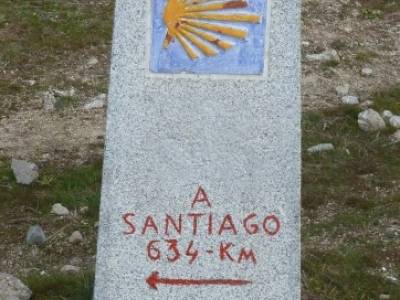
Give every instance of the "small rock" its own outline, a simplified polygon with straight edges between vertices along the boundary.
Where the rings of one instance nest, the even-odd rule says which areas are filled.
[[[390,136],[390,140],[394,143],[396,143],[400,142],[400,130],[397,130],[395,133]]]
[[[36,83],[36,81],[34,80],[24,80],[23,83],[31,87],[35,85]]]
[[[54,89],[53,91],[55,96],[58,97],[71,97],[75,96],[76,92],[75,88],[73,87],[72,87],[68,90],[62,90]]]
[[[71,265],[76,266],[81,265],[83,263],[82,259],[78,257],[75,257],[71,259],[70,262]]]
[[[398,284],[399,283],[399,279],[391,275],[387,275],[386,278],[387,280],[394,284]]]
[[[73,244],[77,244],[82,242],[83,241],[83,237],[82,234],[78,231],[76,231],[71,234],[71,235],[68,239],[69,243]]]
[[[391,296],[386,294],[381,294],[379,297],[380,300],[390,300],[391,298]]]
[[[87,214],[89,210],[89,207],[85,206],[83,208],[82,206],[79,210],[79,213],[83,215]]]
[[[28,300],[30,299],[32,295],[32,291],[17,278],[11,275],[4,273],[0,273],[0,299],[3,300]]]
[[[55,108],[56,103],[56,99],[53,93],[51,92],[42,92],[40,96],[42,99],[42,106],[43,110],[48,111],[53,111]]]
[[[364,131],[369,132],[373,132],[381,130],[385,128],[386,126],[385,122],[381,116],[380,117],[379,113],[372,109],[368,109],[359,113],[358,118],[358,124],[360,128]]]
[[[347,95],[349,96],[345,96],[341,98],[342,103],[346,105],[355,105],[359,104],[359,98],[357,96],[353,96]]]
[[[330,143],[325,143],[321,144],[315,145],[307,149],[307,152],[310,153],[315,153],[319,152],[328,151],[334,150],[334,145]]]
[[[37,225],[35,225],[30,227],[27,233],[26,240],[27,244],[30,245],[41,245],[45,243],[47,239],[46,238],[45,234],[42,229],[41,226]]]
[[[89,100],[88,103],[85,104],[84,109],[90,110],[91,109],[96,109],[105,107],[107,95],[105,94],[99,94],[99,95]]]
[[[390,118],[394,116],[392,112],[388,110],[384,110],[382,113],[382,115],[383,119],[387,122],[389,122]]]
[[[343,30],[347,33],[351,33],[353,31],[352,27],[344,27]]]
[[[327,50],[321,53],[317,54],[310,54],[306,55],[307,60],[312,61],[318,61],[322,62],[333,61],[339,62],[340,60],[340,58],[336,50],[332,49],[331,50]]]
[[[393,128],[400,129],[400,116],[393,116],[389,119],[389,123]]]
[[[349,84],[346,84],[336,87],[336,92],[338,96],[342,97],[348,95],[350,87]]]
[[[364,68],[361,70],[361,74],[364,76],[371,76],[373,74],[373,70],[370,68]]]
[[[53,214],[60,216],[64,216],[69,215],[69,210],[65,207],[59,203],[52,205],[52,209],[50,213]]]
[[[39,177],[39,169],[37,165],[33,163],[27,161],[21,160],[12,159],[11,166],[12,169],[17,182],[21,184],[28,185],[29,185]]]
[[[95,65],[98,64],[99,61],[98,60],[96,57],[90,57],[88,61],[87,60],[87,65],[90,66],[90,67]]]
[[[67,265],[63,266],[60,270],[62,271],[60,272],[67,273],[77,273],[81,270],[80,267],[78,267],[71,265]]]

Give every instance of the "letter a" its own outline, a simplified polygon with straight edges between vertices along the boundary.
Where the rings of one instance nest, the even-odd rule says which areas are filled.
[[[210,209],[211,207],[211,205],[208,199],[208,197],[206,193],[202,187],[200,185],[198,189],[198,190],[192,202],[192,209],[193,209],[196,203],[200,203],[205,202]]]

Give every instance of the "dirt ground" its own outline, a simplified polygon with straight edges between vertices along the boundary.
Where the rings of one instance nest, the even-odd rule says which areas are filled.
[[[80,164],[95,156],[101,156],[105,122],[105,109],[85,110],[82,107],[89,98],[106,91],[110,58],[110,39],[105,38],[95,46],[81,47],[71,50],[65,45],[66,50],[56,54],[50,54],[43,51],[29,57],[20,63],[1,62],[0,81],[7,86],[0,95],[0,155],[34,160],[39,162],[54,161],[61,163],[73,162]],[[336,94],[335,87],[346,83],[350,85],[350,94],[359,96],[361,101],[367,101],[373,93],[383,87],[387,87],[400,82],[400,10],[387,8],[381,13],[376,13],[374,9],[380,3],[372,5],[370,0],[357,1],[305,0],[303,11],[303,110],[313,110],[340,105],[340,99]],[[47,112],[42,109],[42,99],[39,93],[54,89],[67,90],[72,87],[76,89],[75,104],[53,112]],[[108,7],[108,22],[112,22],[112,1],[99,1],[95,3],[88,3],[84,1],[74,1],[70,6],[71,10],[81,7],[95,11]],[[319,53],[328,49],[335,49],[341,58],[338,63],[324,62],[311,62],[306,59],[307,54]],[[13,36],[18,41],[17,25],[12,23],[0,29],[0,38]],[[361,76],[362,67],[370,67],[373,71],[372,76]],[[94,56],[99,61],[93,65],[90,61]],[[5,43],[1,47],[8,47]]]

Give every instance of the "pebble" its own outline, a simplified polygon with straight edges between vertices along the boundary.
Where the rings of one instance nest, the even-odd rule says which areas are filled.
[[[32,291],[17,278],[9,274],[4,273],[0,273],[0,299],[3,300],[28,300],[30,299],[32,295]]]
[[[392,112],[388,110],[384,110],[382,113],[382,116],[385,121],[389,122],[390,118],[394,116]]]
[[[39,177],[39,169],[37,165],[31,162],[26,161],[22,160],[12,159],[11,166],[13,172],[17,182],[18,183],[26,185],[29,185]]]
[[[384,129],[386,126],[385,122],[378,112],[372,109],[367,109],[359,113],[358,118],[358,124],[361,130],[365,131],[366,132],[375,132]]]
[[[310,61],[317,61],[321,62],[334,61],[339,62],[340,60],[340,58],[336,50],[332,49],[331,50],[327,50],[321,53],[315,54],[310,54],[306,55],[306,59]]]
[[[78,231],[74,231],[68,239],[68,242],[72,244],[77,244],[83,242],[83,238],[82,234]]]
[[[39,94],[42,100],[42,107],[44,111],[53,111],[55,108],[56,103],[56,99],[53,93],[49,91]]]
[[[364,68],[361,70],[361,74],[364,76],[371,76],[373,74],[373,70],[370,68]]]
[[[342,97],[348,95],[350,87],[349,84],[346,84],[336,87],[336,92],[338,96]]]
[[[324,143],[316,145],[315,145],[311,147],[310,146],[307,150],[308,153],[316,153],[326,151],[330,151],[335,149],[333,144],[329,143]]]
[[[69,215],[69,210],[65,207],[59,203],[57,203],[53,205],[50,213],[53,214],[60,216],[64,216]]]
[[[76,91],[74,87],[72,87],[68,90],[62,90],[54,89],[53,91],[55,96],[60,97],[71,97],[75,96],[76,92]]]
[[[393,128],[400,129],[400,116],[393,116],[389,119],[389,123]]]
[[[26,241],[28,245],[41,245],[45,243],[47,239],[44,232],[41,227],[42,226],[36,225],[34,225],[29,228],[29,229],[26,236]]]
[[[395,133],[390,136],[390,140],[394,143],[396,143],[400,142],[400,130],[397,130]]]
[[[355,105],[359,104],[359,98],[356,96],[347,95],[347,96],[342,97],[341,100],[343,104],[348,105]]]
[[[88,67],[89,66],[93,66],[97,64],[98,64],[99,61],[98,60],[96,57],[90,57],[87,62]]]
[[[390,300],[391,298],[391,296],[386,294],[381,294],[379,297],[380,300]]]
[[[85,206],[83,208],[82,206],[79,210],[79,213],[84,215],[88,213],[89,209],[89,207]]]
[[[82,268],[71,265],[67,265],[63,266],[60,270],[61,272],[66,273],[78,273],[81,269]]]
[[[100,94],[95,97],[91,99],[84,105],[84,109],[90,110],[93,109],[97,109],[102,108],[106,106],[106,102],[107,96],[106,94]]]

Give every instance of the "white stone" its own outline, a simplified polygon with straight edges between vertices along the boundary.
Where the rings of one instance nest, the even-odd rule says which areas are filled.
[[[346,84],[336,87],[336,91],[337,95],[341,97],[345,96],[349,94],[349,90],[350,88],[349,84]]]
[[[68,209],[59,203],[57,203],[53,205],[50,213],[53,214],[60,216],[65,216],[70,214],[68,213],[70,213]]]
[[[56,103],[56,99],[53,93],[48,91],[49,92],[44,92],[40,94],[40,96],[42,100],[42,106],[43,110],[48,111],[53,111],[55,108]]]
[[[347,96],[342,97],[341,100],[343,104],[348,105],[355,105],[359,104],[359,98],[356,96],[347,95]]]
[[[12,169],[17,182],[18,183],[26,185],[29,185],[36,180],[39,176],[39,169],[37,165],[31,162],[26,161],[22,160],[12,159],[11,166]]]
[[[36,80],[24,80],[23,82],[27,85],[31,87],[35,85],[36,84]]]
[[[371,76],[373,74],[373,70],[370,68],[364,68],[361,70],[361,74],[364,76]]]
[[[321,53],[315,54],[310,54],[306,55],[306,59],[310,61],[317,61],[321,62],[334,61],[339,62],[340,60],[340,58],[336,50],[332,49],[331,50],[327,50]]]
[[[89,110],[93,109],[97,109],[102,108],[106,106],[106,102],[107,96],[106,94],[99,94],[99,95],[89,100],[84,106],[85,109]]]
[[[42,229],[39,225],[35,225],[30,227],[27,233],[26,240],[27,244],[30,245],[41,245],[45,243],[47,239],[46,238],[45,234]]]
[[[87,214],[89,210],[89,207],[87,206],[83,206],[85,207],[82,207],[79,209],[79,213],[85,215],[83,214]]]
[[[307,151],[309,153],[314,153],[326,151],[330,151],[335,149],[333,144],[329,143],[324,143],[322,144],[318,144],[308,148]]]
[[[99,61],[98,60],[96,57],[90,57],[88,61],[87,60],[87,65],[90,66],[90,67],[95,65],[98,64]]]
[[[391,298],[391,296],[387,294],[382,294],[379,296],[379,300],[390,300]]]
[[[400,129],[400,116],[393,116],[389,119],[389,123],[393,128]]]
[[[390,136],[390,140],[395,143],[396,143],[400,142],[400,130],[397,130],[395,133]]]
[[[32,294],[31,290],[17,278],[9,274],[4,273],[0,273],[0,300],[28,300],[31,298]]]
[[[383,119],[387,122],[389,122],[390,118],[394,116],[392,112],[388,110],[384,110],[382,113],[382,115]]]
[[[385,122],[381,116],[380,117],[379,113],[372,109],[368,109],[359,113],[358,118],[358,124],[360,128],[364,131],[369,132],[373,132],[381,130],[385,128],[386,127]]]
[[[72,244],[77,244],[83,242],[83,238],[82,234],[78,231],[74,231],[68,239],[68,242]]]
[[[80,272],[81,268],[76,266],[70,265],[67,265],[63,266],[60,270],[61,272],[66,273],[76,273]]]
[[[60,97],[71,97],[75,96],[76,92],[75,88],[73,87],[71,87],[71,88],[67,90],[63,90],[55,89],[53,91],[55,96]]]

